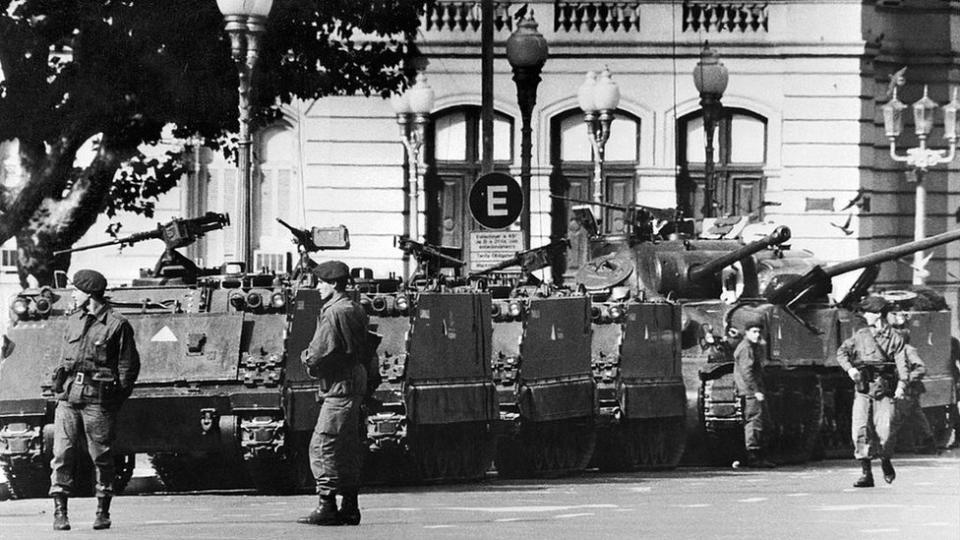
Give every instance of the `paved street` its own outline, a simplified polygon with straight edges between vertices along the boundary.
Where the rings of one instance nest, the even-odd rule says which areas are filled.
[[[860,538],[960,539],[960,454],[955,449],[940,456],[908,456],[897,459],[898,479],[894,484],[879,487],[862,491],[850,487],[859,472],[852,461],[830,461],[769,471],[685,468],[670,472],[611,475],[588,474],[564,479],[511,481],[492,478],[480,484],[371,489],[360,497],[364,523],[359,527],[319,528],[296,524],[295,519],[315,505],[315,497],[304,495],[276,497],[237,493],[171,494],[155,493],[125,496],[115,501],[113,530],[98,532],[91,530],[95,499],[71,499],[72,532],[52,532],[50,500],[0,501],[0,535],[4,540],[60,538],[127,538],[150,539],[189,538],[297,538],[306,537],[383,539],[412,538],[688,538],[693,539]]]

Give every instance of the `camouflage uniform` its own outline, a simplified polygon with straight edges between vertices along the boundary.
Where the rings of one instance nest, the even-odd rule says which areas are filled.
[[[82,308],[74,313],[68,321],[64,359],[56,370],[54,384],[58,394],[54,425],[54,438],[50,495],[70,495],[74,487],[74,466],[77,451],[85,446],[96,467],[96,489],[98,497],[111,496],[114,490],[114,460],[111,446],[116,434],[116,419],[120,406],[132,391],[140,369],[139,357],[134,341],[133,329],[127,320],[105,304],[93,314]]]
[[[862,328],[842,343],[837,352],[837,363],[846,371],[857,367],[863,379],[857,384],[852,412],[851,433],[855,448],[854,455],[856,459],[869,460],[878,454],[883,458],[889,458],[893,455],[898,418],[895,412],[894,394],[898,385],[905,385],[909,377],[908,362],[903,341],[896,331],[888,326],[882,329]]]

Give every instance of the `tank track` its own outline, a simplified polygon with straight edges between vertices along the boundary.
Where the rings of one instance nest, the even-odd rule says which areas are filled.
[[[287,494],[310,491],[315,489],[315,481],[310,469],[308,449],[310,433],[296,433],[287,435],[284,453],[261,453],[243,460],[247,475],[255,489],[260,493],[275,494]]]
[[[717,379],[702,381],[698,391],[698,415],[703,429],[708,463],[717,466],[728,466],[734,461],[744,459],[745,454],[742,413],[742,408],[733,388],[733,377],[731,373]]]
[[[686,445],[685,417],[674,417],[628,420],[604,429],[598,433],[595,455],[595,462],[600,471],[613,471],[662,470],[675,468],[681,459]]]
[[[841,458],[849,458],[853,452],[851,437],[851,414],[853,398],[853,389],[852,384],[845,374],[825,374],[820,377],[823,396],[823,417],[818,444],[814,452],[814,457],[834,459]]]
[[[234,489],[247,487],[249,483],[241,461],[230,459],[224,459],[223,455],[216,453],[207,453],[197,454],[172,452],[150,454],[150,460],[159,478],[166,488],[172,491],[192,491],[218,489]]]
[[[769,371],[766,376],[768,389],[768,409],[770,413],[772,427],[765,436],[769,459],[779,463],[801,463],[811,460],[820,441],[824,414],[823,390],[819,375],[813,372],[798,370],[796,371]]]
[[[515,478],[549,476],[555,476],[583,470],[591,460],[597,442],[597,433],[592,419],[571,419],[548,422],[522,424],[516,432],[503,436],[497,446],[495,462],[498,473],[501,477]]]
[[[435,482],[476,480],[485,476],[493,461],[495,439],[485,423],[466,423],[445,425],[411,426],[403,438],[380,438],[366,457],[364,465],[364,481],[371,483]]]

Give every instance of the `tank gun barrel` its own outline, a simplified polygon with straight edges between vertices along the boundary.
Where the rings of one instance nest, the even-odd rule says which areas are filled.
[[[924,239],[907,243],[889,248],[867,255],[846,261],[823,267],[817,265],[804,275],[793,277],[766,294],[767,301],[777,304],[785,304],[792,303],[814,290],[821,291],[825,294],[829,291],[830,278],[852,271],[868,267],[899,258],[912,253],[944,244],[960,239],[960,228]]]
[[[778,245],[790,239],[791,235],[790,229],[785,226],[779,226],[769,234],[762,238],[721,256],[707,263],[691,267],[688,273],[688,280],[695,282],[708,278],[723,268],[740,260],[774,245]]]
[[[230,224],[229,214],[209,212],[196,218],[176,218],[165,224],[157,224],[156,229],[135,233],[126,237],[90,245],[54,251],[53,255],[58,256],[62,254],[83,251],[113,245],[127,246],[149,239],[161,239],[165,242],[167,249],[174,249],[190,245],[209,231],[221,229]]]

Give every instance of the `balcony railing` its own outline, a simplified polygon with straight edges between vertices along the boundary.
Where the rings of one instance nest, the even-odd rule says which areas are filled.
[[[697,1],[691,1],[683,3],[683,24],[682,31],[687,32],[768,32],[768,15],[766,3],[744,3]]]

